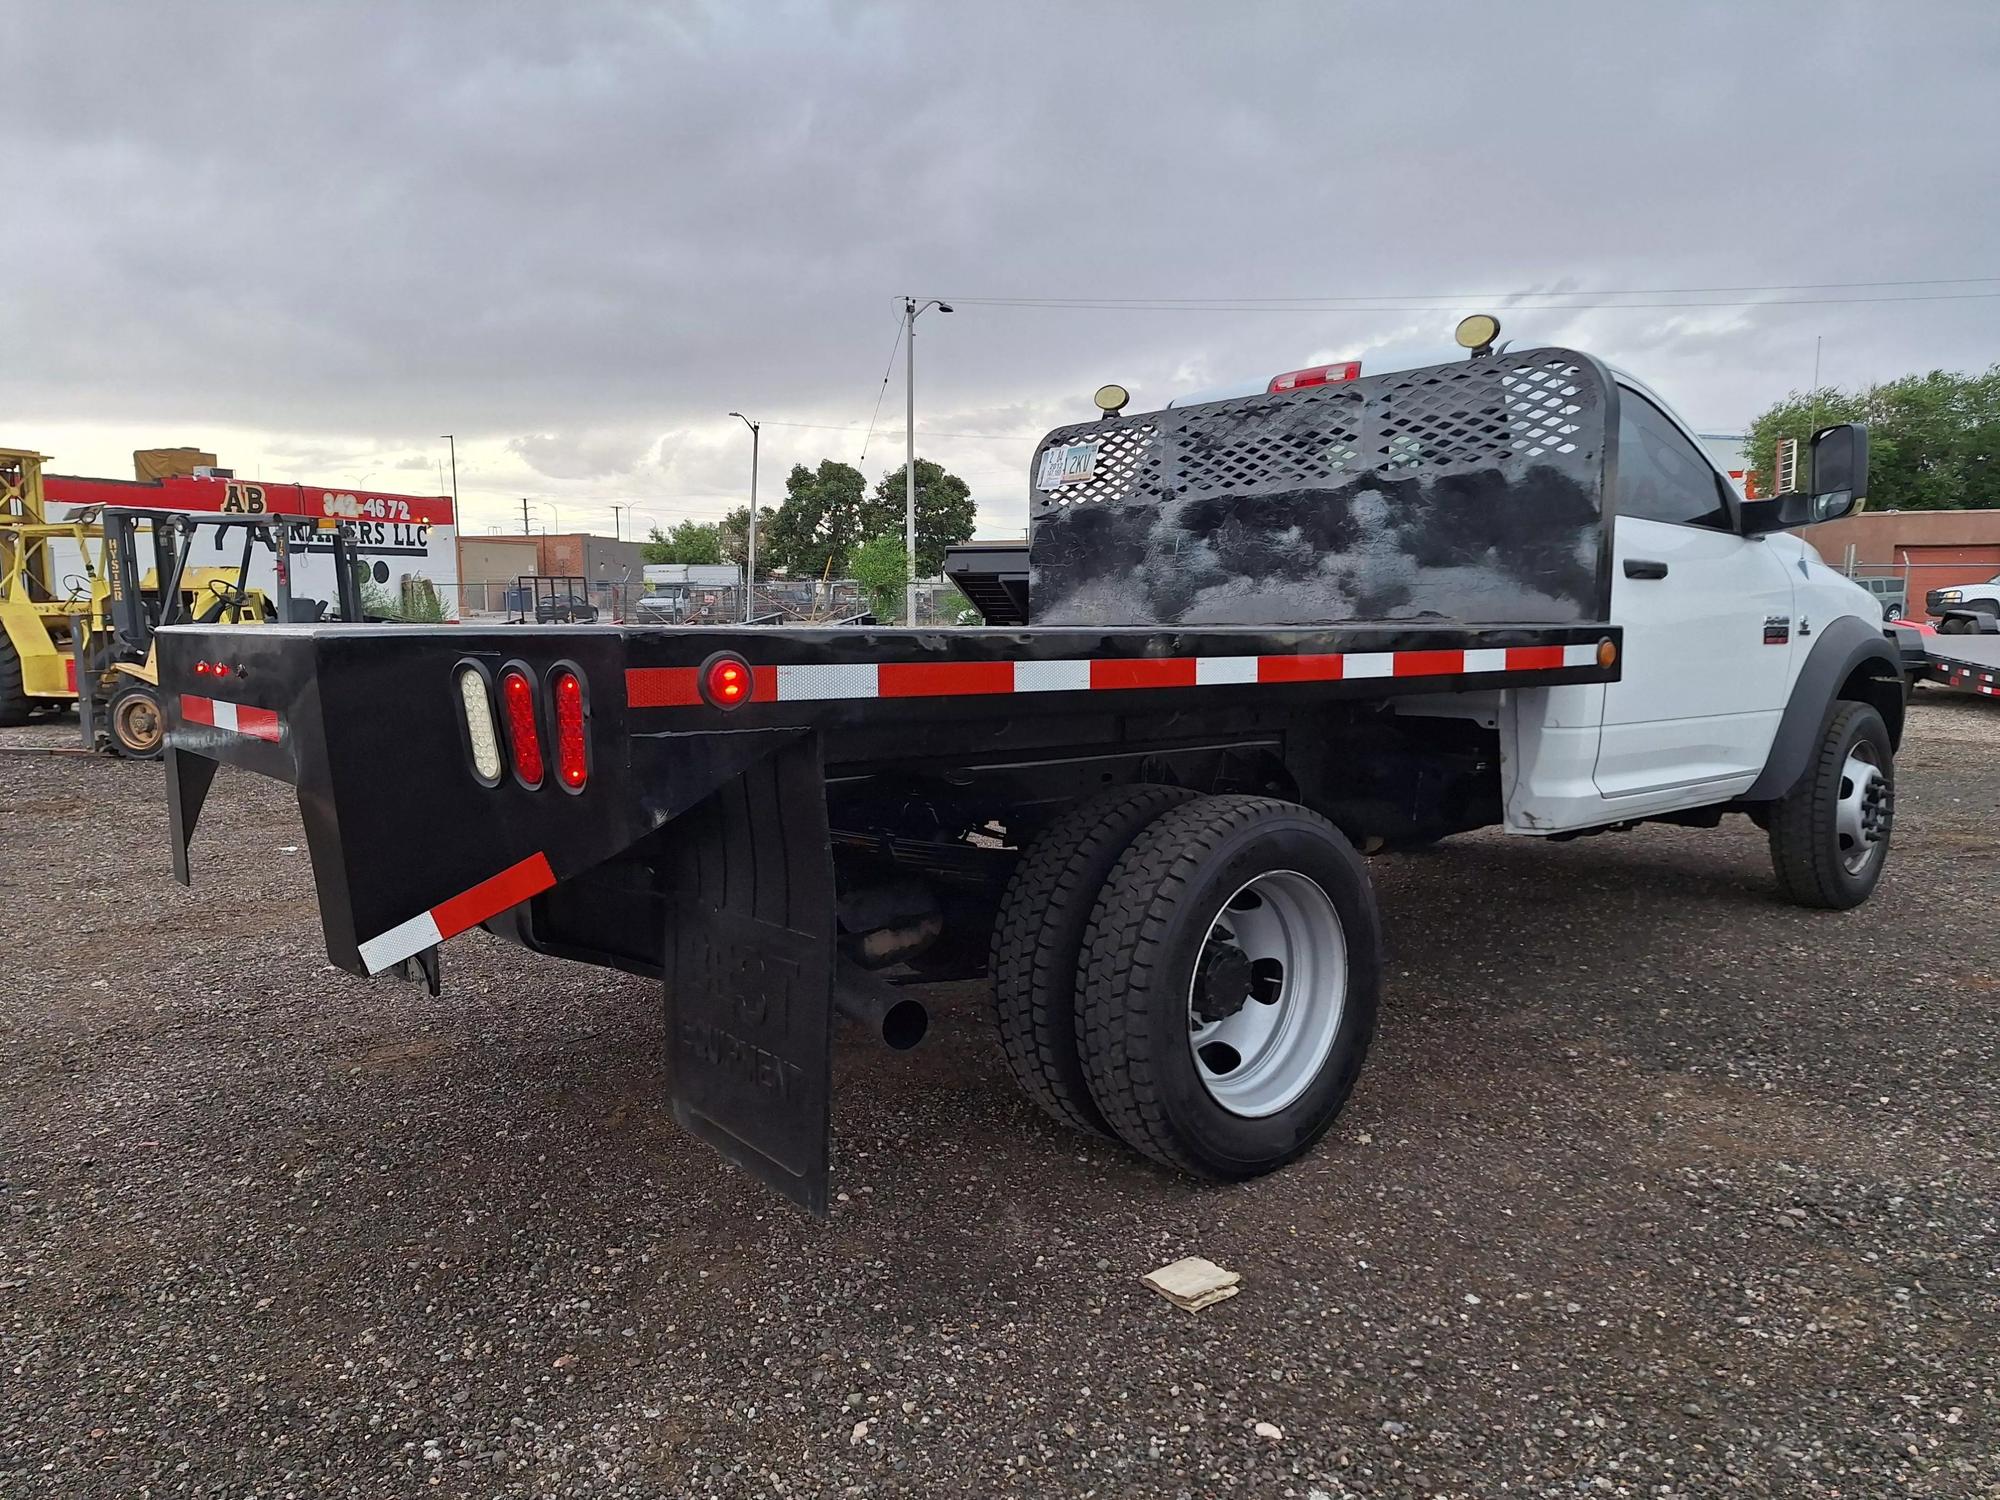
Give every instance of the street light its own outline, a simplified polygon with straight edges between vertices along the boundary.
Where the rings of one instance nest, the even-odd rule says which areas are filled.
[[[744,422],[751,432],[753,440],[753,459],[746,550],[744,617],[746,623],[752,618],[756,545],[758,469],[761,425],[736,410],[727,414]]]
[[[915,299],[905,296],[906,352],[906,505],[905,528],[906,558],[906,625],[914,627],[916,623],[916,492],[914,434],[914,334],[916,317],[933,307],[945,314],[953,313],[953,308],[939,299],[930,299],[920,306]]]

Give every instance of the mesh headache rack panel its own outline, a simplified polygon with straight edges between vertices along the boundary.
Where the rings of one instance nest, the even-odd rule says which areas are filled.
[[[1386,374],[1348,382],[1079,424],[1051,432],[1036,451],[1031,472],[1031,595],[1036,625],[1308,624],[1433,618],[1466,623],[1573,623],[1603,619],[1608,611],[1609,567],[1603,496],[1616,422],[1615,388],[1601,364],[1571,350],[1547,348]]]

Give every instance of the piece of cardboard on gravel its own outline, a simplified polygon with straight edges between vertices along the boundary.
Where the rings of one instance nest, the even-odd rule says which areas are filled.
[[[1203,1257],[1186,1257],[1149,1273],[1141,1278],[1145,1284],[1184,1310],[1197,1311],[1239,1294],[1241,1279],[1240,1273],[1226,1269]]]

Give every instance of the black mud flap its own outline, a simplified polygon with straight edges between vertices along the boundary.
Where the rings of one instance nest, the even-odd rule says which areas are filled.
[[[832,860],[818,738],[810,735],[779,749],[673,822],[666,833],[677,853],[664,947],[669,1094],[676,1122],[745,1170],[821,1218],[828,1210],[834,900]]]

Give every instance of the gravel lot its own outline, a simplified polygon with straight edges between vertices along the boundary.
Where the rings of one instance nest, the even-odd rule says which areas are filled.
[[[1242,1189],[1196,1187],[1047,1123],[1011,1088],[974,984],[933,988],[934,1041],[904,1057],[846,1042],[838,1058],[836,1214],[824,1227],[793,1213],[677,1133],[661,1102],[658,998],[643,982],[534,958],[476,932],[450,945],[444,999],[327,968],[289,791],[224,770],[201,831],[193,893],[168,879],[159,769],[101,759],[0,756],[0,898],[10,992],[0,1002],[0,1485],[3,1495],[523,1495],[2000,1496],[2000,1066],[1991,926],[2000,853],[2000,706],[1923,691],[1905,750],[1895,865],[1874,903],[1850,915],[1808,914],[1776,903],[1761,837],[1742,819],[1714,833],[1659,828],[1556,847],[1486,834],[1378,865],[1393,983],[1365,1081],[1335,1133],[1302,1165]],[[1140,1273],[1194,1252],[1243,1272],[1240,1297],[1187,1315],[1138,1285]]]

